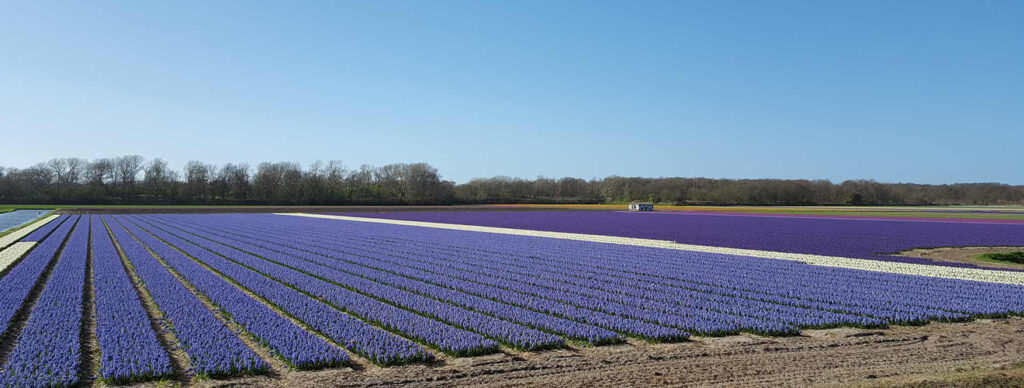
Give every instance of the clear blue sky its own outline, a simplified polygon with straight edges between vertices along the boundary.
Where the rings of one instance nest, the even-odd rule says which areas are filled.
[[[1024,185],[1024,1],[801,1],[556,2],[552,1],[170,2],[86,2],[0,1],[0,166],[24,167],[56,156],[101,157],[132,153],[169,160],[176,169],[192,158],[219,164],[229,162],[342,160],[349,165],[428,161],[457,183],[479,176],[700,176],[734,178],[854,178],[931,183],[994,181]]]

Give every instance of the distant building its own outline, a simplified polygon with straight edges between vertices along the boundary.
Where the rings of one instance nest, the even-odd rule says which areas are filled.
[[[629,204],[629,211],[654,211],[654,207],[653,203],[638,202]]]

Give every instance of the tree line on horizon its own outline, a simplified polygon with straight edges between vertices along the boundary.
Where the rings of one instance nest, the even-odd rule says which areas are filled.
[[[613,176],[599,179],[563,178],[524,179],[504,176],[477,178],[462,184],[444,180],[437,169],[425,163],[401,163],[348,169],[340,161],[314,162],[305,168],[294,162],[264,162],[252,167],[244,163],[217,165],[190,160],[181,171],[172,170],[166,161],[158,158],[147,161],[137,154],[89,161],[79,158],[58,158],[21,169],[0,167],[0,204],[108,204],[257,205],[439,205],[505,203],[619,203],[638,201],[692,205],[1001,205],[1024,204],[1024,186],[995,183],[924,184],[875,182],[871,180],[848,180],[837,184],[827,180],[771,179],[655,178]]]

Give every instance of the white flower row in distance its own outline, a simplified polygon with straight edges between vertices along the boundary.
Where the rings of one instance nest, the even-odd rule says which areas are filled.
[[[2,237],[0,237],[0,249],[3,249],[21,239],[37,229],[59,217],[58,215],[51,215],[13,232]]]
[[[34,242],[17,242],[9,247],[0,251],[0,274],[29,251],[38,243]]]
[[[691,251],[796,261],[812,265],[901,274],[988,282],[1020,285],[1024,285],[1024,272],[955,267],[882,261],[841,257],[709,246],[676,243],[671,241],[623,237],[599,235],[519,229],[399,220],[303,213],[274,213],[281,215],[413,226],[479,232],[574,240]]]

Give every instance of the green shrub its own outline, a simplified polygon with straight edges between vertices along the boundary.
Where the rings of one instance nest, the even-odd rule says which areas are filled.
[[[991,260],[1001,261],[1014,263],[1019,264],[1024,264],[1024,251],[1015,251],[1017,252],[1001,253],[994,253],[986,254],[982,255],[983,258]]]

